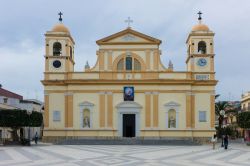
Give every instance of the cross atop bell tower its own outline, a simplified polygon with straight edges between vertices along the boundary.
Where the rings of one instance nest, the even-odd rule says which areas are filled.
[[[62,22],[62,17],[63,13],[61,12],[58,13],[59,17],[59,21]]]
[[[202,19],[201,15],[203,14],[200,10],[197,14],[199,15],[198,20],[202,20]]]

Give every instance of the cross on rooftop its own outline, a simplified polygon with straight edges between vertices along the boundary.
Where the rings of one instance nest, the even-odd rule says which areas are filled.
[[[198,20],[202,20],[202,19],[201,15],[203,14],[200,10],[197,14],[199,15]]]
[[[127,20],[124,21],[128,24],[128,27],[130,27],[130,23],[133,23],[133,19],[132,21],[130,18],[129,16]]]
[[[62,22],[62,17],[63,13],[61,12],[58,13],[59,17],[59,21]]]

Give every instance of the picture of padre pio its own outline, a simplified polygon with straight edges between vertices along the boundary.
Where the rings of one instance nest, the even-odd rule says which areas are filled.
[[[124,101],[134,101],[134,87],[124,87]]]

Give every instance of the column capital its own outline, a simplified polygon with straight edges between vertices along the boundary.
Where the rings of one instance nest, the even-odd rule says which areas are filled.
[[[65,91],[64,96],[72,96],[73,94],[73,92],[66,92]]]
[[[107,95],[112,95],[114,93],[112,92],[106,92]]]
[[[44,96],[49,96],[49,93],[46,91],[44,91]]]
[[[186,92],[186,96],[195,96],[195,93],[190,91],[191,92]]]
[[[101,91],[97,93],[101,94],[99,95],[105,95],[105,91]]]

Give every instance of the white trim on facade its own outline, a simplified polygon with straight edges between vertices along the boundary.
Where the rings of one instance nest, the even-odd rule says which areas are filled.
[[[93,127],[93,110],[94,104],[87,101],[85,101],[79,104],[80,114],[80,129],[92,129]],[[87,109],[90,111],[90,128],[84,128],[83,125],[83,110],[84,110]]]
[[[118,126],[118,136],[122,137],[123,135],[123,114],[135,114],[135,131],[136,131],[135,135],[136,137],[140,136],[140,112],[142,108],[143,107],[139,104],[135,102],[131,101],[125,101],[120,103],[115,107],[117,108]]]
[[[171,101],[172,102],[169,102],[165,104],[164,105],[166,109],[165,111],[166,113],[166,128],[169,129],[178,129],[179,127],[179,113],[180,111],[179,107],[180,109],[180,104],[179,104],[175,102]],[[174,128],[169,128],[168,125],[168,114],[170,110],[175,110],[176,112],[176,127]]]

